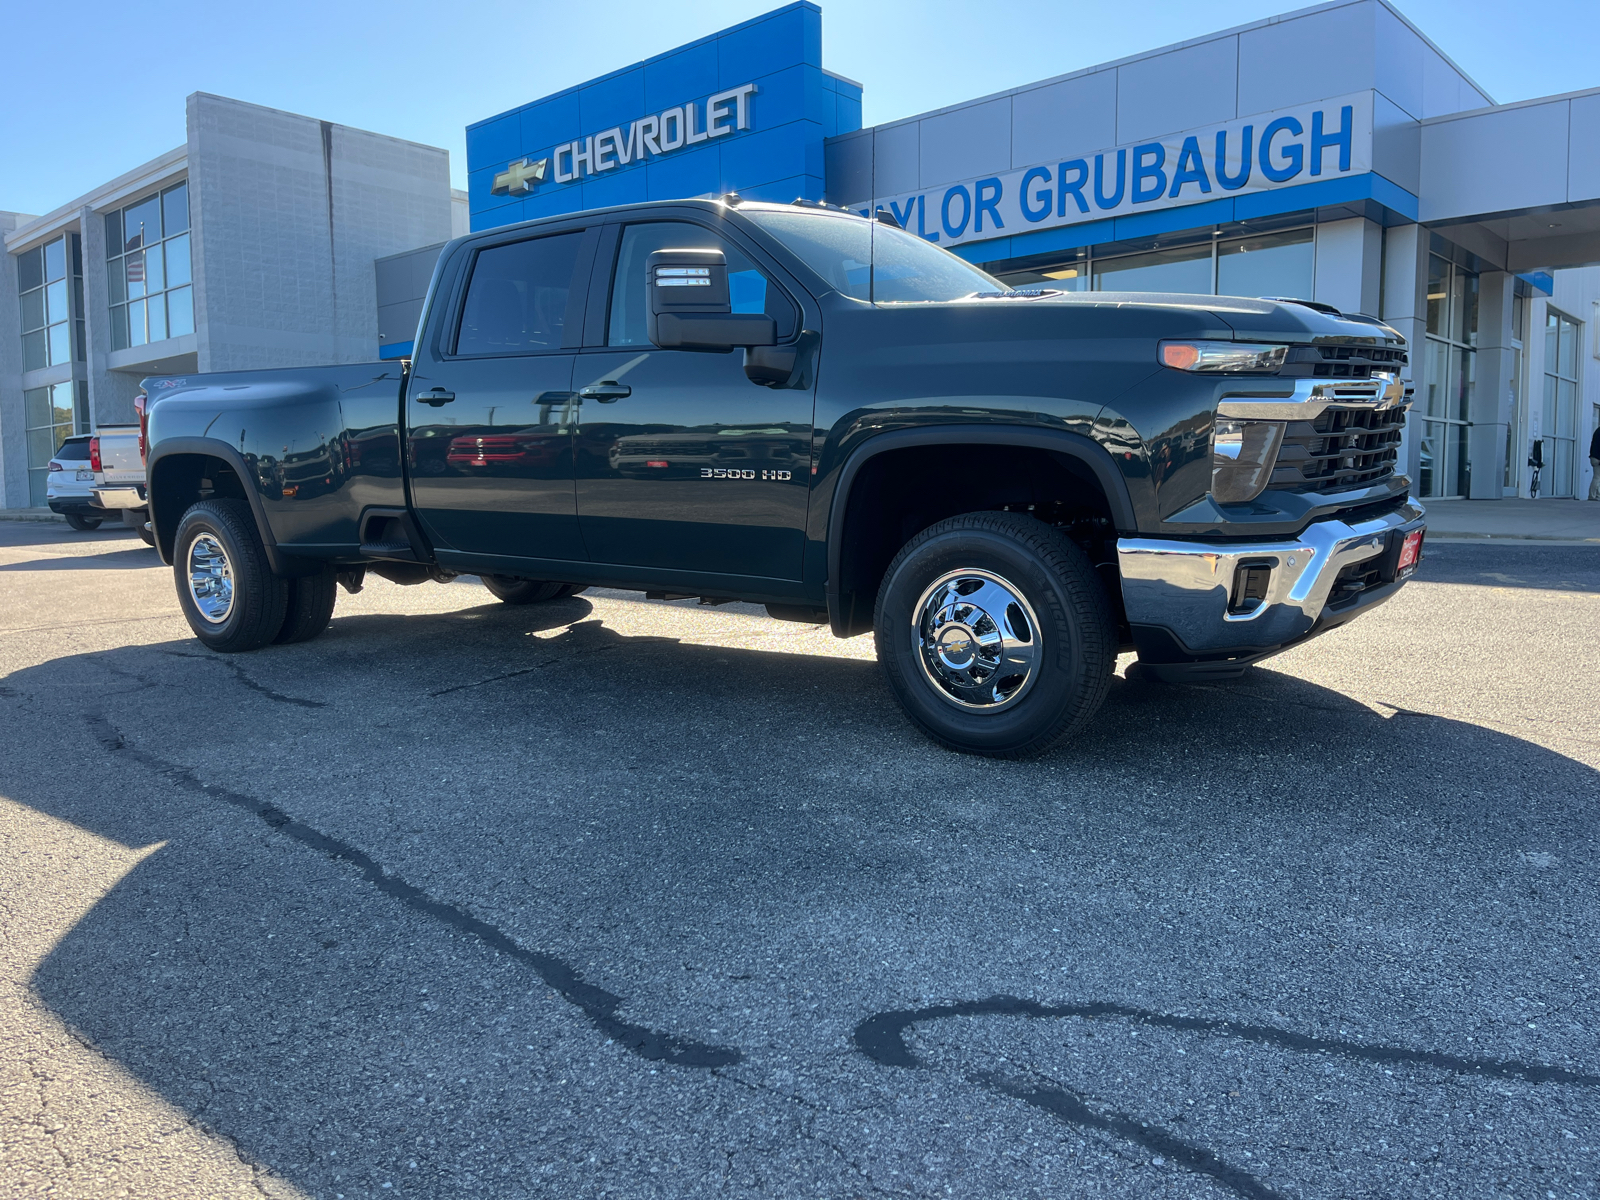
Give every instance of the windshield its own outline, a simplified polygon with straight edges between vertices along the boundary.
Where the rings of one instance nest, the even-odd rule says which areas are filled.
[[[947,251],[901,229],[851,215],[808,211],[782,211],[751,209],[742,214],[779,241],[838,291],[855,299],[879,302],[916,302],[956,300],[980,292],[1006,292],[1012,289]]]

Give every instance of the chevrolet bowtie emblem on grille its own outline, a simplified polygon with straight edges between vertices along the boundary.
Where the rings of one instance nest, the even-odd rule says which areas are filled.
[[[532,191],[533,187],[544,181],[548,159],[543,159],[533,162],[525,158],[519,162],[509,164],[507,170],[496,175],[493,180],[491,195],[521,195]]]

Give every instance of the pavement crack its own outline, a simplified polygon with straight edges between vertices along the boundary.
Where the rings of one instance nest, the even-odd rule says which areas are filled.
[[[168,656],[215,663],[229,669],[241,685],[266,697],[275,702],[307,708],[324,708],[328,706],[326,702],[290,696],[276,691],[257,682],[249,677],[240,665],[228,659],[209,655],[199,655],[169,650],[162,652]]]
[[[272,830],[334,860],[350,863],[367,883],[413,911],[480,940],[490,948],[532,968],[547,985],[580,1010],[598,1031],[642,1059],[708,1069],[736,1065],[743,1057],[739,1049],[698,1042],[622,1020],[617,1014],[624,999],[586,981],[574,966],[551,954],[527,949],[497,927],[431,895],[397,875],[385,871],[365,851],[295,820],[276,806],[218,785],[203,783],[192,770],[132,744],[103,713],[89,711],[84,716],[96,740],[110,752],[123,754],[186,790],[232,805],[258,818]]]
[[[853,1037],[858,1049],[882,1065],[917,1067],[921,1065],[902,1040],[904,1031],[915,1024],[948,1018],[993,1015],[1035,1018],[1082,1018],[1113,1017],[1184,1032],[1218,1034],[1290,1051],[1330,1054],[1377,1064],[1418,1065],[1460,1074],[1600,1088],[1600,1076],[1542,1064],[1501,1059],[1469,1058],[1441,1052],[1322,1038],[1276,1027],[1209,1018],[1187,1017],[1102,1002],[1081,1005],[1047,1006],[1028,1000],[1004,995],[919,1009],[887,1011],[870,1016],[857,1025]]]
[[[1124,1113],[1098,1111],[1090,1107],[1081,1095],[1058,1084],[1052,1087],[1037,1087],[1005,1078],[995,1073],[981,1073],[971,1078],[991,1089],[1040,1109],[1064,1122],[1085,1128],[1101,1130],[1135,1143],[1196,1173],[1209,1176],[1250,1200],[1283,1200],[1283,1194],[1268,1187],[1254,1176],[1160,1126],[1148,1124]]]
[[[1181,1016],[1110,1003],[1053,1006],[999,994],[985,999],[872,1014],[857,1025],[852,1037],[858,1049],[879,1065],[919,1068],[924,1066],[903,1040],[906,1030],[917,1024],[959,1017],[995,1016],[1053,1019],[1113,1018],[1186,1033],[1218,1035],[1290,1051],[1338,1056],[1374,1064],[1398,1064],[1424,1067],[1459,1074],[1600,1089],[1600,1076],[1514,1060],[1463,1057],[1440,1052],[1316,1037],[1281,1028],[1219,1019]],[[1163,1128],[1121,1113],[1096,1111],[1079,1094],[1058,1084],[1042,1088],[991,1072],[971,1076],[974,1082],[1054,1115],[1066,1123],[1111,1133],[1168,1158],[1193,1172],[1210,1176],[1249,1200],[1276,1200],[1280,1195],[1252,1175]]]
[[[532,666],[504,673],[481,680],[455,685],[428,693],[430,698],[442,696],[460,691],[479,687],[496,682],[540,671],[560,661],[560,658],[553,658]]]

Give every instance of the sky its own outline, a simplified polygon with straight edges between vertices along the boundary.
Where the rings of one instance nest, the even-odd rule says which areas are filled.
[[[39,215],[185,142],[185,96],[205,91],[449,149],[455,186],[465,187],[465,125],[781,6],[782,0],[557,0],[462,0],[361,4],[330,0],[285,0],[249,5],[188,0],[89,1],[72,6],[70,21],[50,5],[23,5],[6,17],[8,86],[0,114],[0,209]],[[865,85],[864,123],[881,123],[1289,11],[1294,0],[1145,0],[1087,4],[1074,0],[819,0],[823,11],[823,65]],[[1600,86],[1600,4],[1593,0],[1545,0],[1532,7],[1488,0],[1398,0],[1399,9],[1499,103]]]

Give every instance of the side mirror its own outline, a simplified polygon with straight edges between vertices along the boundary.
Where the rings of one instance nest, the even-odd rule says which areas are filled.
[[[657,347],[726,353],[736,346],[771,346],[776,344],[776,324],[769,315],[732,313],[725,254],[715,249],[668,249],[653,252],[647,258],[648,336]]]

